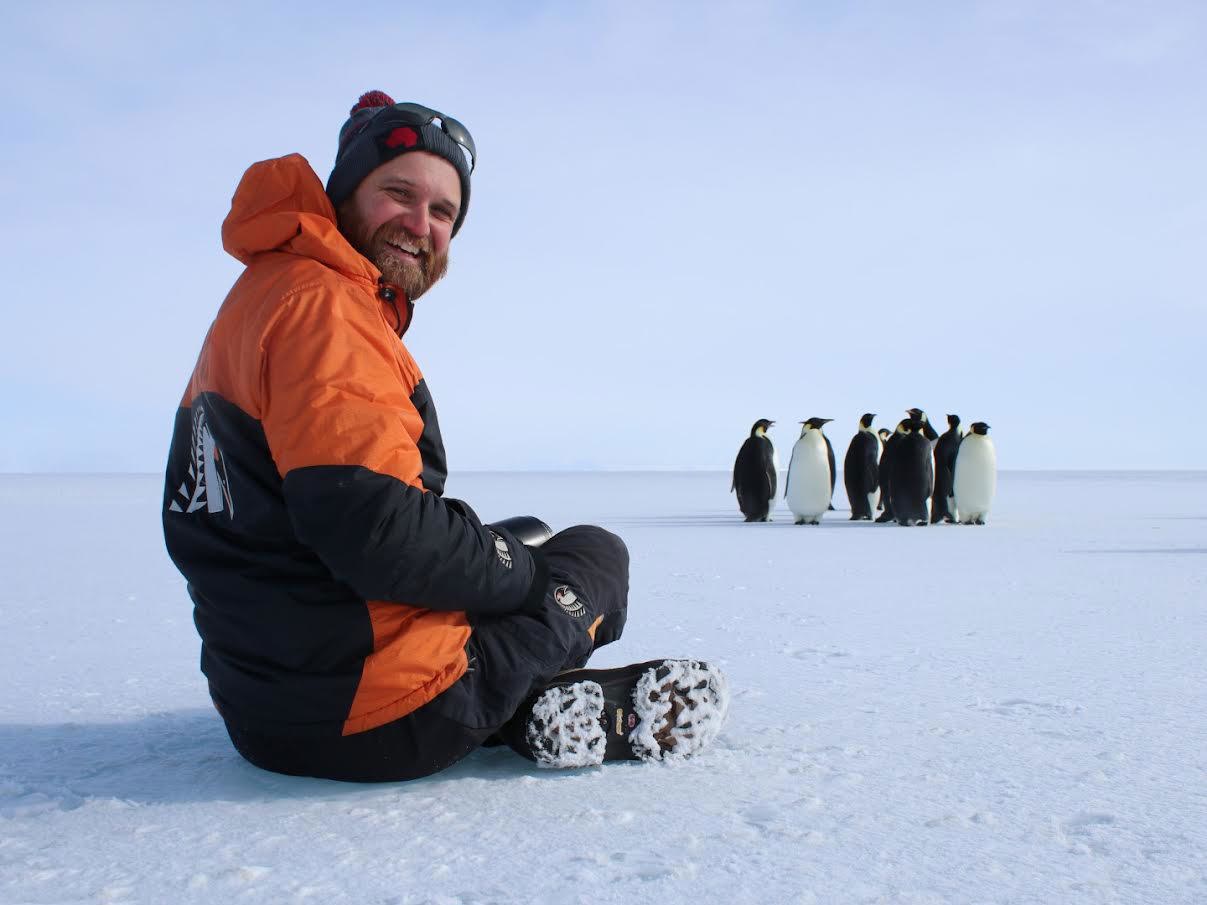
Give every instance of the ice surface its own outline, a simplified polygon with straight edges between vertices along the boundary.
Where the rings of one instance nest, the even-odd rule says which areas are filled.
[[[633,903],[1202,903],[1207,893],[1207,474],[1002,474],[989,525],[915,528],[849,522],[841,509],[815,527],[795,527],[782,501],[771,524],[742,522],[725,474],[455,474],[448,488],[490,518],[533,512],[558,529],[580,521],[600,523],[624,535],[632,551],[631,613],[623,640],[601,651],[592,665],[609,666],[666,656],[706,658],[726,670],[731,692],[728,722],[712,746],[695,758],[664,764],[625,763],[578,771],[546,771],[502,748],[484,749],[443,774],[410,784],[359,786],[265,774],[237,758],[207,700],[186,592],[160,541],[158,477],[0,477],[0,902]]]

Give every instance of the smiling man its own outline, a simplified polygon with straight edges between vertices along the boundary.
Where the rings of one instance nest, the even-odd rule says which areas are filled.
[[[353,108],[339,135],[336,161],[325,188],[307,162],[297,155],[256,163],[244,174],[223,227],[224,248],[246,266],[212,323],[176,416],[162,503],[167,550],[188,581],[210,694],[238,751],[253,764],[278,772],[358,781],[407,780],[442,770],[482,744],[501,742],[544,766],[579,767],[620,759],[656,760],[693,754],[715,736],[724,719],[728,692],[717,668],[693,659],[652,660],[613,670],[583,669],[593,650],[620,637],[627,615],[628,553],[621,539],[595,526],[576,526],[552,535],[534,518],[484,525],[466,503],[444,498],[445,455],[432,399],[420,370],[403,343],[419,300],[447,271],[449,245],[465,221],[477,151],[466,127],[437,111],[370,91]]]

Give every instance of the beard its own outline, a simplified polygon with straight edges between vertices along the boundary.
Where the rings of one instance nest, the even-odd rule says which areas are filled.
[[[434,254],[430,237],[417,238],[403,227],[384,223],[369,235],[352,209],[348,204],[340,213],[339,221],[341,231],[353,247],[378,268],[386,281],[400,287],[409,301],[414,302],[447,273],[448,253]],[[395,247],[396,243],[416,249],[416,254],[412,256]]]

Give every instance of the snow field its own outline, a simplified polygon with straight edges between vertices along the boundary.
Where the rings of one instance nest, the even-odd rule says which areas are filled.
[[[771,524],[742,523],[725,474],[455,474],[448,489],[488,519],[531,512],[558,528],[591,521],[622,534],[632,551],[631,612],[624,639],[600,652],[591,665],[610,666],[662,656],[709,658],[726,670],[732,697],[727,725],[711,748],[691,760],[545,771],[503,749],[484,749],[441,775],[410,784],[359,786],[265,774],[238,759],[207,701],[185,587],[164,553],[158,525],[160,478],[149,476],[0,477],[0,613],[0,903],[264,902],[459,903],[581,902],[1022,903],[1198,903],[1207,894],[1207,473],[1005,473],[987,525],[914,528],[849,522],[841,508],[817,526],[794,526],[782,500]]]

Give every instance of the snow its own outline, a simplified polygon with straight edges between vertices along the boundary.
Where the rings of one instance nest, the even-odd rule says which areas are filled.
[[[794,526],[782,500],[772,524],[743,523],[724,473],[455,474],[448,491],[471,502],[486,519],[531,512],[558,528],[586,520],[624,535],[633,555],[631,612],[625,637],[593,660],[602,667],[667,655],[709,658],[725,668],[732,694],[728,723],[710,749],[690,760],[545,771],[503,749],[484,749],[441,775],[413,783],[366,786],[275,776],[241,762],[208,704],[184,585],[166,557],[159,532],[160,480],[154,476],[0,476],[0,613],[0,903],[320,902],[327,903],[733,902],[741,903],[1200,903],[1207,894],[1207,473],[1005,473],[987,525],[914,528],[848,522],[844,511],[829,513],[820,526]]]

